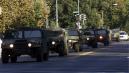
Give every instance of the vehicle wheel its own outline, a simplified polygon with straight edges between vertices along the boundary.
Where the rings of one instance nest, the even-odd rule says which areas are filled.
[[[104,46],[109,46],[109,41],[105,41],[104,44]]]
[[[98,46],[97,42],[96,42],[92,44],[92,48],[98,48]]]
[[[9,62],[9,54],[7,50],[2,50],[2,56],[1,54],[2,59],[2,63],[5,64]]]
[[[43,60],[42,61],[42,56],[41,55],[37,55],[36,60],[38,62],[42,62]]]
[[[17,56],[13,56],[12,58],[11,56],[11,63],[16,63],[17,61]]]
[[[68,52],[63,48],[59,48],[61,49],[59,53],[59,56],[67,56]]]
[[[60,49],[59,54],[59,56],[67,56],[68,54],[68,48],[66,48],[66,46],[63,41],[62,42],[59,48]]]
[[[80,50],[79,44],[77,43],[75,43],[73,48],[75,49],[75,52],[79,52]]]
[[[60,52],[59,55],[59,56],[63,57],[61,56],[64,56],[64,54]]]
[[[59,53],[59,56],[67,56],[68,55],[68,51],[66,49],[62,48]]]
[[[65,48],[64,51],[64,55],[67,56],[68,54],[68,48]]]
[[[36,55],[36,61],[38,62],[42,62],[43,60],[42,50],[41,52],[38,48]]]
[[[45,53],[43,56],[43,60],[46,61],[48,61],[49,53]]]

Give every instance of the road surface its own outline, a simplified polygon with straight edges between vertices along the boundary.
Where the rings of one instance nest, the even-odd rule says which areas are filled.
[[[109,72],[116,73],[120,72],[125,73],[129,73],[129,42],[123,41],[121,42],[114,42],[108,47],[102,47],[97,49],[85,51],[78,53],[70,53],[68,57],[59,57],[55,55],[50,56],[50,57],[49,61],[39,63],[27,56],[23,56],[19,58],[17,63],[1,64],[0,62],[0,73],[85,73],[90,72],[88,73],[105,72]]]

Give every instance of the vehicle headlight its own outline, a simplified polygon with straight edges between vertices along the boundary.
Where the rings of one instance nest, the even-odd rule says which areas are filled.
[[[103,36],[98,37],[101,39],[103,39]]]
[[[52,45],[55,45],[56,42],[54,41],[52,41]]]
[[[90,38],[87,38],[87,40],[90,40]]]
[[[14,47],[14,44],[10,44],[9,47],[12,48]]]
[[[72,40],[68,40],[68,42],[72,42]]]
[[[31,47],[33,45],[30,43],[28,43],[28,47]]]

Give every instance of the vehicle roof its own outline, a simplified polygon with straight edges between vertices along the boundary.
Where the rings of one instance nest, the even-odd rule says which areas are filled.
[[[15,28],[6,30],[6,31],[10,31],[21,30],[43,30],[39,28],[29,27],[18,27],[20,28]]]
[[[126,31],[119,31],[121,34],[121,32],[125,32],[126,34]]]
[[[41,30],[50,31],[65,31],[65,29],[61,28],[45,28],[47,29],[43,29]]]

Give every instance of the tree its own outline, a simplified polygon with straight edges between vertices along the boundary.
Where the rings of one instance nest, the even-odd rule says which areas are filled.
[[[5,28],[16,27],[26,26],[30,26],[32,27],[37,26],[37,23],[42,20],[44,19],[45,20],[47,19],[49,14],[49,9],[50,11],[48,4],[47,6],[47,2],[44,0],[10,0],[12,1],[6,0],[1,0],[0,4],[2,8],[2,15],[0,15],[0,27],[1,25],[0,30],[3,31],[7,29]],[[40,14],[40,18],[41,16],[40,21],[38,17],[39,17],[38,14]],[[46,21],[42,21],[43,24]],[[36,5],[38,4],[39,6]]]
[[[76,25],[75,24],[75,18],[73,12],[78,10],[76,9],[77,5],[75,1],[73,0],[58,0],[58,8],[59,22],[59,26],[62,27],[68,27]],[[55,3],[57,1],[53,0],[50,0],[51,4],[50,8],[51,6],[50,19],[51,23],[55,22],[56,21],[55,18],[56,17],[55,14],[56,10]]]
[[[127,25],[129,20],[128,21],[129,13],[129,0],[80,0],[80,14],[86,14],[87,18],[85,25],[88,26],[93,26],[97,27],[103,25],[107,27],[110,27],[111,29],[115,28],[119,28],[120,26],[125,26]],[[75,11],[77,11],[77,4],[78,0],[58,0],[59,14],[59,23],[61,27],[70,27],[74,26],[76,21],[73,13]],[[51,8],[50,19],[51,21],[55,21],[55,0],[50,0],[51,4]],[[113,5],[116,3],[118,5]],[[121,27],[122,28],[124,29],[124,27]]]

